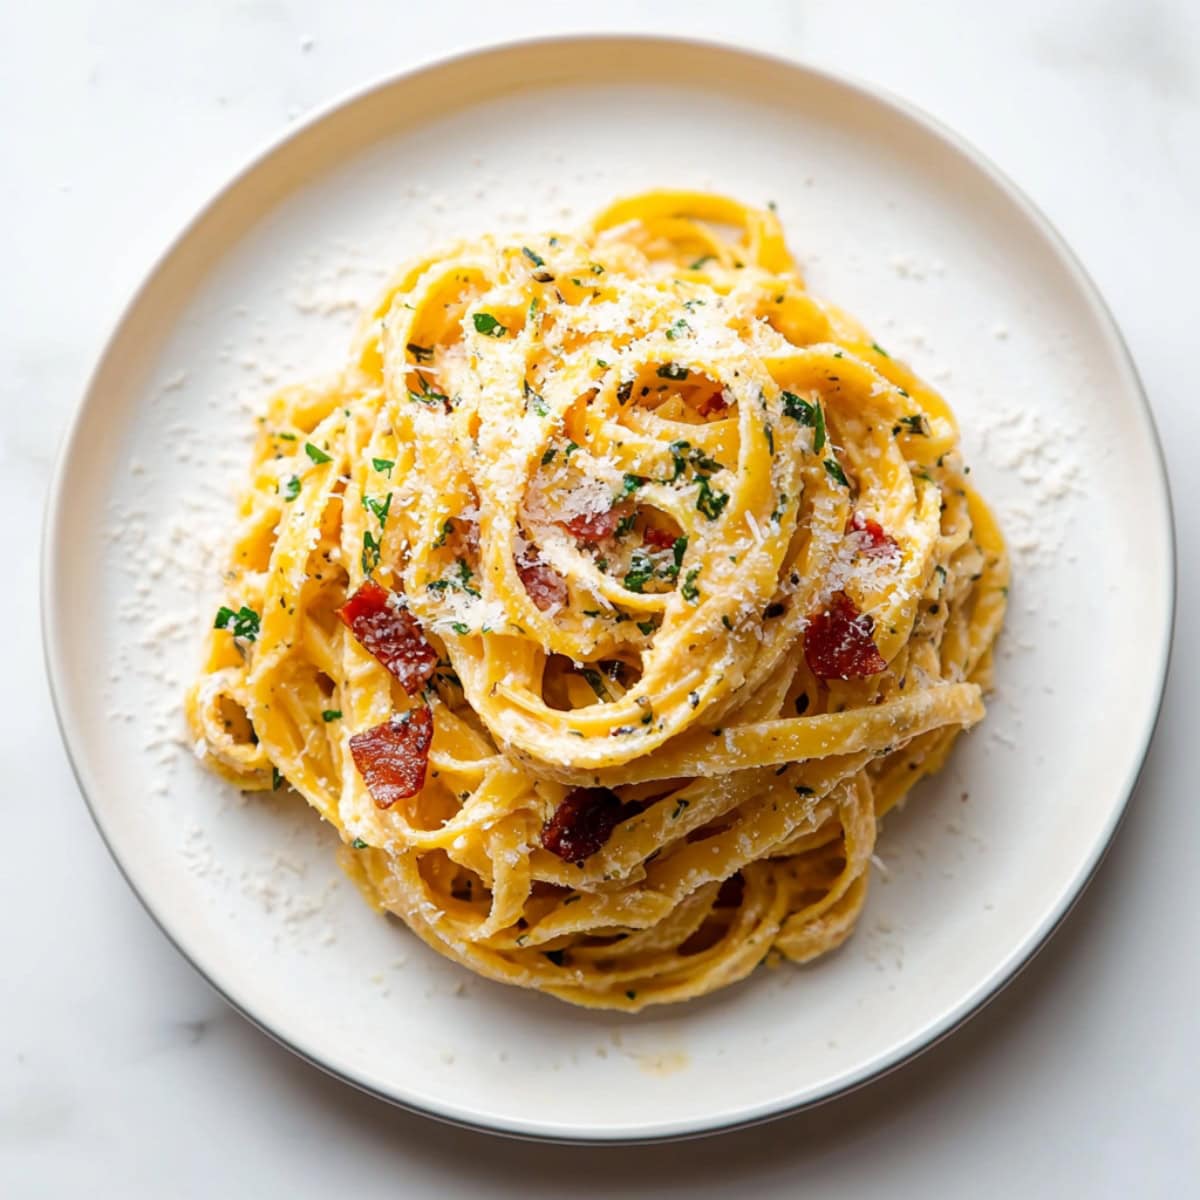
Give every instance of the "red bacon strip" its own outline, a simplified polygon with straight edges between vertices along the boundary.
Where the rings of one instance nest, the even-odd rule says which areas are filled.
[[[540,560],[527,563],[517,562],[518,574],[530,597],[539,610],[544,611],[554,607],[560,607],[568,601],[568,591],[566,581],[557,571]]]
[[[349,744],[354,763],[365,782],[378,808],[387,809],[397,802],[416,795],[424,784],[433,729],[431,709],[424,707],[394,716],[386,722],[352,736]]]
[[[723,391],[718,391],[695,405],[696,410],[699,415],[707,417],[711,415],[723,413],[729,406],[724,397]]]
[[[812,673],[819,678],[845,680],[873,675],[886,669],[887,664],[880,654],[873,639],[874,620],[870,615],[862,614],[844,591],[835,593],[826,609],[809,620],[805,635],[805,658]]]
[[[673,549],[677,537],[668,530],[648,526],[643,531],[643,541],[645,545],[659,549]]]
[[[339,616],[363,647],[397,678],[410,696],[420,690],[433,674],[437,661],[437,653],[425,638],[417,620],[407,609],[393,605],[390,592],[373,580],[366,580],[338,611]]]
[[[543,847],[560,858],[578,865],[602,848],[620,822],[642,810],[640,805],[623,803],[615,793],[606,788],[578,788],[568,793],[543,828],[541,838]]]
[[[866,517],[861,511],[856,511],[847,526],[847,533],[857,534],[856,543],[860,553],[868,557],[893,559],[898,561],[901,556],[899,544],[877,521]]]
[[[621,520],[629,511],[628,505],[616,505],[603,512],[587,512],[557,522],[573,536],[583,541],[594,542],[612,536]]]

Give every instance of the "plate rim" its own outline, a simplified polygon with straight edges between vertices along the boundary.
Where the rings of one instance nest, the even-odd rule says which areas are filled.
[[[937,117],[888,88],[795,55],[765,49],[745,40],[652,33],[585,32],[497,40],[434,56],[345,90],[260,146],[202,202],[150,262],[111,323],[62,434],[46,495],[41,541],[39,610],[44,662],[54,714],[72,774],[101,839],[128,886],[162,934],[208,985],[257,1029],[325,1074],[404,1110],[461,1128],[522,1140],[568,1144],[625,1145],[670,1142],[726,1133],[775,1120],[840,1099],[903,1067],[948,1038],[1004,991],[1047,945],[1083,895],[1110,849],[1141,778],[1162,709],[1174,640],[1178,581],[1177,539],[1169,477],[1158,427],[1133,357],[1109,305],[1077,255],[1040,207],[979,149]],[[85,736],[71,724],[65,668],[56,636],[57,548],[63,533],[68,464],[76,458],[84,415],[98,402],[97,387],[125,327],[161,275],[208,216],[279,152],[329,119],[399,84],[436,74],[450,66],[501,59],[515,52],[545,53],[582,43],[610,53],[624,46],[653,46],[664,52],[698,50],[758,62],[850,92],[921,128],[984,176],[1052,248],[1090,312],[1121,373],[1123,389],[1137,402],[1155,465],[1155,500],[1165,522],[1165,619],[1155,664],[1154,699],[1144,718],[1138,748],[1118,793],[1119,799],[1083,865],[1036,928],[970,992],[952,1008],[822,1094],[780,1103],[778,1099],[745,1106],[735,1118],[664,1120],[653,1130],[564,1128],[551,1122],[484,1116],[440,1101],[386,1091],[284,1035],[238,999],[231,981],[220,983],[194,958],[146,894],[136,886],[111,837],[85,776]]]

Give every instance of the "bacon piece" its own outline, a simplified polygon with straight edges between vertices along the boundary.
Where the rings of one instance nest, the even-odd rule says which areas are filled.
[[[695,407],[698,414],[705,417],[715,414],[723,413],[729,406],[724,397],[723,391],[717,391],[702,401],[698,402]]]
[[[659,549],[673,549],[677,537],[669,531],[649,526],[643,530],[643,540],[646,545]]]
[[[855,539],[858,551],[866,557],[881,558],[899,561],[901,554],[898,542],[876,521],[866,517],[861,511],[856,511],[847,526],[847,534],[853,533],[858,535]]]
[[[409,694],[416,694],[432,675],[437,664],[437,653],[426,639],[417,620],[407,609],[394,605],[391,592],[369,578],[337,612],[339,616],[363,647],[394,675]]]
[[[433,721],[430,707],[424,706],[406,713],[394,716],[386,722],[352,736],[349,744],[354,763],[365,782],[378,808],[387,809],[397,802],[416,795],[424,784],[433,729]]]
[[[605,788],[578,788],[568,793],[543,828],[541,838],[543,847],[564,860],[581,865],[583,860],[600,850],[608,840],[618,823],[642,810],[639,804],[624,804],[614,792]]]
[[[564,605],[569,597],[566,580],[555,570],[539,559],[528,563],[517,562],[517,571],[530,597],[539,610],[543,611]]]
[[[846,592],[835,593],[826,609],[810,619],[805,635],[805,658],[814,676],[825,679],[851,679],[874,675],[886,669],[887,664],[880,654],[873,639],[874,620],[871,616],[861,613]]]
[[[612,536],[623,517],[629,513],[629,505],[618,504],[602,512],[589,512],[580,514],[557,522],[573,536],[583,541],[594,542]]]

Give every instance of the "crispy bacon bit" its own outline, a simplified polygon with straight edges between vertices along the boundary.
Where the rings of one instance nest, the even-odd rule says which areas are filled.
[[[394,675],[409,694],[416,694],[432,675],[437,664],[437,653],[425,638],[417,620],[408,610],[395,604],[391,593],[373,580],[367,580],[338,611],[339,616],[363,647]]]
[[[856,542],[858,551],[868,557],[899,560],[901,554],[898,542],[876,521],[867,517],[860,511],[856,511],[847,526],[847,533],[857,534]]]
[[[699,415],[707,417],[711,415],[723,413],[729,406],[724,397],[724,392],[719,390],[695,405],[696,410]]]
[[[886,669],[886,663],[880,654],[873,639],[874,620],[870,615],[862,614],[846,593],[841,591],[835,593],[826,609],[810,619],[805,636],[805,656],[810,669],[816,677],[827,679],[851,679],[874,675]]]
[[[566,861],[578,864],[601,849],[621,821],[641,811],[641,806],[633,803],[625,804],[611,790],[603,788],[578,788],[568,793],[542,829],[541,840],[544,848]]]
[[[582,513],[559,522],[572,536],[587,542],[595,542],[613,535],[621,520],[629,511],[629,505],[615,505],[606,511]]]
[[[568,591],[565,579],[554,569],[539,559],[527,563],[517,562],[518,574],[530,597],[539,610],[544,611],[564,605],[568,598]]]
[[[666,530],[649,526],[643,530],[643,540],[646,545],[659,549],[673,549],[677,536]]]
[[[416,795],[424,784],[433,729],[432,711],[424,705],[352,736],[349,744],[354,763],[365,782],[378,808],[387,809],[397,802]]]

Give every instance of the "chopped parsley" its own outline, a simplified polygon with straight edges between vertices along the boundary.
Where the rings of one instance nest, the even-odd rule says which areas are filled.
[[[872,342],[871,347],[874,351],[885,358],[889,358],[891,357],[888,352],[878,345],[878,343]]]
[[[623,498],[630,496],[644,485],[645,480],[638,476],[633,474],[625,473],[620,496]]]
[[[644,585],[654,577],[655,573],[654,565],[649,556],[642,549],[636,549],[631,558],[630,568],[624,578],[624,585],[630,592],[643,593]]]
[[[484,312],[478,312],[473,315],[473,322],[476,332],[488,336],[498,338],[503,337],[507,332],[507,328],[497,320],[494,315]]]
[[[919,436],[930,436],[930,430],[927,417],[922,413],[918,413],[900,418],[896,431],[903,427],[908,434]]]
[[[449,590],[460,591],[477,599],[480,595],[479,590],[473,586],[473,573],[467,561],[461,557],[456,560],[457,572],[457,577],[451,576],[432,581],[427,586],[427,590],[438,592]]]
[[[369,848],[368,843],[359,837],[356,837],[351,844],[353,849],[360,850]]]
[[[331,456],[310,442],[306,442],[304,446],[305,452],[314,464],[323,464],[331,461]]]
[[[394,460],[390,460],[382,458],[372,458],[372,465],[374,470],[381,473],[385,473],[390,477],[395,464]]]
[[[272,765],[272,790],[278,790],[285,781],[285,777],[276,766]]]
[[[539,306],[539,297],[533,296],[530,301],[527,312],[527,321],[531,322],[535,319]]]
[[[564,453],[564,458],[569,459],[572,453],[573,453],[579,449],[578,444],[573,441],[568,441]]]
[[[543,454],[541,460],[541,466],[549,465],[554,459],[557,453],[557,449],[552,446],[546,449]]]
[[[420,393],[408,390],[409,399],[415,402],[429,404],[448,403],[448,396],[432,389],[426,376],[417,370],[416,374],[420,388]]]
[[[533,389],[527,379],[523,384],[526,407],[526,411],[533,410],[537,416],[544,417],[549,414],[549,410],[543,397]]]
[[[824,461],[824,467],[829,476],[836,482],[842,486],[847,487],[849,486],[848,480],[839,462],[834,458],[826,458]]]
[[[433,349],[429,347],[423,346],[411,342],[407,344],[407,350],[418,363],[428,363],[433,361]]]
[[[668,379],[675,381],[682,381],[687,379],[689,375],[689,369],[679,364],[673,362],[669,362],[662,365],[657,369],[656,374],[658,377]]]
[[[824,447],[826,440],[826,429],[823,410],[819,402],[811,403],[788,391],[782,391],[781,398],[785,415],[797,420],[800,424],[814,429],[814,439],[813,448],[815,453],[819,453]]]
[[[364,495],[363,506],[375,514],[379,521],[382,529],[386,522],[393,493],[389,492],[385,500],[381,501]]]
[[[381,543],[368,531],[363,532],[363,547],[361,555],[361,565],[364,576],[370,576],[379,565],[381,552]]]
[[[697,507],[710,521],[718,518],[726,506],[729,500],[729,494],[712,490],[708,477],[698,476],[698,486]]]
[[[281,440],[292,441],[297,440],[295,434],[290,432],[281,431],[274,434],[275,437]]]
[[[451,628],[453,632],[461,636],[466,636],[469,632],[469,626],[463,622],[451,622]]]
[[[450,518],[443,522],[442,528],[439,534],[432,544],[433,548],[437,549],[444,545],[448,537],[453,531],[453,522]]]
[[[283,493],[286,501],[291,502],[297,497],[300,491],[300,481],[298,476],[292,475],[288,480],[284,488]]]
[[[536,267],[543,267],[545,263],[544,259],[528,247],[522,247],[522,252],[527,259]]]
[[[701,270],[707,262],[714,260],[715,256],[711,254],[706,254],[701,256],[691,263],[689,269],[694,270]]]
[[[772,457],[775,453],[775,447],[773,433],[773,429],[770,423],[764,423],[764,433],[767,443],[769,452]]]
[[[612,697],[604,683],[603,678],[599,672],[591,668],[585,668],[580,672],[599,700],[606,702],[611,701]]]
[[[214,628],[220,630],[228,630],[236,637],[251,642],[255,641],[260,630],[260,615],[254,610],[243,604],[236,613],[231,609],[225,606],[220,607],[215,617]]]
[[[699,590],[696,585],[696,580],[700,572],[700,568],[696,567],[688,572],[681,586],[680,592],[684,599],[690,603],[697,603],[699,598]]]
[[[681,317],[672,323],[665,332],[666,336],[669,340],[676,340],[687,333],[691,332],[691,328],[686,319]]]
[[[654,620],[653,619],[642,622],[637,622],[636,625],[643,635],[650,636],[654,633],[657,627]]]
[[[322,711],[321,715],[324,722],[328,723],[341,718],[343,714],[341,710],[328,709]]]

